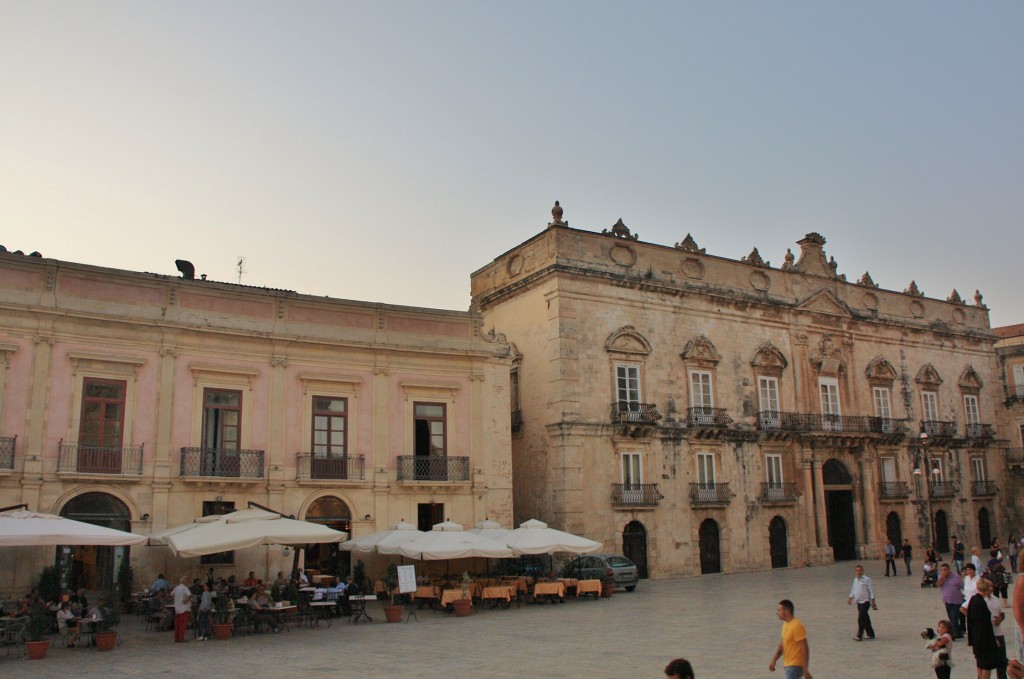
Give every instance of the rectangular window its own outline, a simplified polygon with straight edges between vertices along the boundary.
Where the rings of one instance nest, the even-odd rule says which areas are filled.
[[[783,478],[782,455],[770,454],[765,456],[767,475],[767,482],[770,487],[777,488],[781,487],[783,482]]]
[[[697,479],[699,484],[703,487],[714,487],[716,478],[715,471],[715,456],[711,453],[699,453],[697,456]]]
[[[433,526],[437,524],[445,521],[444,511],[445,505],[442,503],[419,503],[417,506],[417,526],[418,530],[427,532],[431,531]]]
[[[819,387],[820,403],[822,418],[822,429],[831,431],[841,429],[841,424],[839,417],[841,414],[838,381],[834,378],[819,378]]]
[[[897,481],[896,460],[892,457],[883,457],[881,460],[881,475],[883,483],[893,483]]]
[[[704,371],[690,371],[690,401],[692,407],[710,408],[714,408],[711,380],[711,373]]]
[[[932,457],[931,462],[932,467],[931,470],[932,478],[933,482],[938,482],[940,483],[945,481],[943,463],[941,458],[937,457]]]
[[[758,378],[759,390],[759,411],[776,413],[780,410],[778,392],[778,380],[774,377],[768,377],[762,376]]]
[[[1013,366],[1013,386],[1014,384],[1013,393],[1018,397],[1024,397],[1024,364],[1023,364]]]
[[[82,409],[78,444],[82,447],[113,448],[119,450],[122,446],[127,382],[85,378],[83,384]]]
[[[202,504],[202,516],[222,515],[231,513],[235,511],[235,507],[234,502],[224,501],[204,501]],[[200,556],[200,563],[213,565],[234,564],[234,551],[226,551]]]
[[[965,421],[968,426],[976,425],[980,422],[978,397],[974,395],[964,395]]]
[[[976,482],[980,481],[982,482],[987,480],[985,460],[983,457],[971,457],[971,465],[973,474],[973,478]]]
[[[203,447],[209,449],[216,449],[230,451],[238,451],[240,447],[241,391],[205,388],[204,393],[203,432]]]
[[[446,405],[442,403],[414,403],[414,429],[415,433],[414,454],[418,457],[442,457],[446,455]]]
[[[520,409],[520,374],[518,368],[510,370],[510,406],[512,411],[518,412]]]
[[[314,396],[312,411],[312,448],[313,456],[318,458],[333,457],[342,457],[346,456],[347,424],[347,398]]]
[[[639,367],[635,365],[619,364],[616,367],[617,401],[627,406],[641,403],[641,398],[639,372]]]
[[[875,415],[879,420],[879,426],[881,433],[892,433],[894,426],[891,417],[890,389],[886,387],[873,387],[873,399]]]
[[[622,465],[622,482],[624,486],[638,486],[642,484],[641,453],[624,453],[621,455]]]
[[[938,421],[939,415],[937,396],[935,392],[922,391],[921,395],[922,399],[922,412],[924,421]]]

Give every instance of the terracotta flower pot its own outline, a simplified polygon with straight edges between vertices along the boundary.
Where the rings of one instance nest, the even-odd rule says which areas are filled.
[[[36,660],[43,659],[46,655],[51,643],[50,639],[45,639],[40,641],[26,641],[24,642],[29,659]]]
[[[399,605],[388,605],[384,607],[386,623],[396,623],[401,622],[403,611],[403,607]]]
[[[96,647],[101,651],[110,651],[114,649],[117,639],[117,632],[107,631],[109,632],[99,632],[94,635]]]
[[[469,599],[460,599],[452,602],[456,617],[467,617],[472,611],[472,601]]]
[[[232,623],[211,623],[211,630],[215,638],[219,640],[226,640],[231,638],[233,626]]]
[[[602,583],[601,597],[608,598],[612,597],[615,587],[614,583]]]

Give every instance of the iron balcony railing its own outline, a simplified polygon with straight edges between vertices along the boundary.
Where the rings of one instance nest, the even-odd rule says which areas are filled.
[[[1008,464],[1024,464],[1024,447],[1014,447],[1012,448],[1006,448],[1005,451],[1006,460]]]
[[[965,430],[966,438],[971,439],[990,439],[995,437],[995,428],[990,424],[974,423],[972,424],[965,424]]]
[[[60,442],[58,446],[58,473],[75,473],[117,475],[137,476],[142,474],[143,445],[128,447],[110,447],[92,446]]]
[[[469,457],[439,456],[398,456],[397,481],[438,481],[461,482],[468,481],[470,477]]]
[[[880,418],[871,418],[860,416],[848,416],[828,414],[800,413],[792,413],[777,411],[758,411],[757,416],[757,422],[758,428],[764,431],[818,432],[869,433],[877,432],[872,427],[870,420]]]
[[[997,488],[994,481],[986,480],[974,480],[972,483],[972,495],[975,497],[993,496],[997,494]]]
[[[206,477],[256,479],[265,477],[264,450],[238,450],[218,448],[185,447],[181,448],[180,477]]]
[[[931,495],[932,498],[945,498],[954,497],[957,492],[957,488],[955,482],[941,481],[933,481],[930,483]]]
[[[893,482],[881,482],[879,490],[881,499],[901,499],[910,498],[911,492],[908,483],[899,481]]]
[[[732,418],[728,414],[727,409],[700,406],[687,408],[687,424],[691,427],[726,427],[732,422]]]
[[[728,504],[731,500],[734,494],[730,492],[728,483],[698,483],[690,483],[690,499],[692,504],[701,505],[707,505]]]
[[[923,432],[930,437],[955,437],[957,434],[956,424],[952,421],[930,420],[924,420],[921,424]]]
[[[296,454],[296,480],[365,480],[365,456],[335,456],[319,455],[308,452],[304,452]]]
[[[659,421],[662,417],[658,411],[655,404],[624,401],[618,401],[611,404],[611,419],[613,423],[620,424],[653,424]]]
[[[514,433],[521,431],[523,424],[523,418],[521,410],[517,409],[511,411],[511,432]]]
[[[611,497],[613,504],[618,506],[637,507],[650,507],[657,506],[663,497],[658,490],[657,484],[626,484],[616,483],[611,486]]]
[[[886,435],[896,435],[903,436],[907,435],[908,431],[906,420],[878,417],[868,417],[869,428],[871,432]]]
[[[761,485],[761,493],[760,498],[762,502],[769,503],[784,503],[795,502],[797,498],[797,488],[795,483],[791,482],[763,482]]]
[[[14,461],[16,442],[16,436],[12,437],[0,437],[0,470],[13,470],[14,466]]]

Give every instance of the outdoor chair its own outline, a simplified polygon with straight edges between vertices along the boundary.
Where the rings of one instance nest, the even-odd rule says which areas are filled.
[[[18,657],[24,652],[24,632],[26,623],[22,621],[15,621],[6,625],[0,632],[0,646],[3,646],[8,657],[12,648],[14,648]]]

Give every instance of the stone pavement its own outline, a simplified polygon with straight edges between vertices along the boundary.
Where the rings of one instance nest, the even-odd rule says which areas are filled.
[[[879,639],[855,643],[856,607],[846,605],[855,561],[824,567],[641,582],[635,593],[618,592],[609,600],[570,601],[563,605],[525,605],[519,609],[479,610],[466,619],[424,610],[411,623],[383,624],[383,611],[371,604],[372,625],[336,620],[332,628],[296,629],[278,634],[174,645],[172,633],[146,632],[133,616],[125,616],[122,632],[125,644],[111,653],[53,648],[43,662],[0,657],[0,677],[131,677],[184,676],[196,678],[323,677],[520,678],[524,677],[659,678],[668,660],[681,656],[691,659],[698,677],[778,677],[766,669],[779,640],[780,622],[774,617],[777,600],[791,598],[809,633],[812,675],[823,679],[913,677],[934,677],[919,631],[935,624],[944,612],[937,589],[921,589],[918,570],[912,576],[884,577],[882,561],[864,561],[866,573],[874,579],[880,609],[871,615]],[[965,643],[956,642],[954,676],[973,676],[973,657]],[[1013,619],[1003,624],[1012,639]]]

